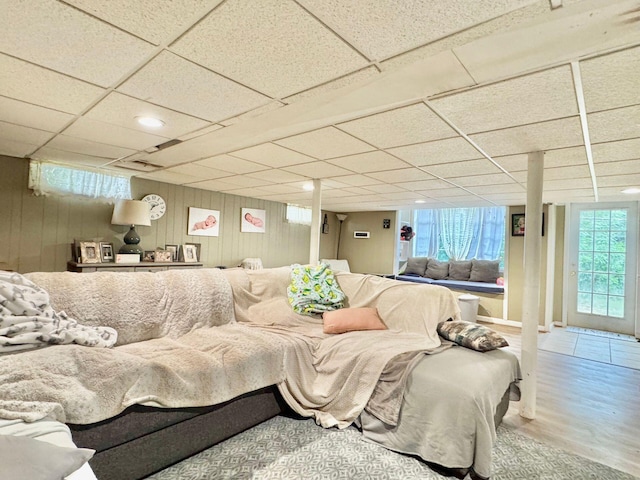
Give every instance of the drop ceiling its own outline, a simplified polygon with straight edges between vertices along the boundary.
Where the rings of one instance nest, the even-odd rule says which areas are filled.
[[[565,0],[554,10],[548,0],[462,0],[454,2],[427,0],[176,0],[171,2],[114,0],[28,0],[1,3],[3,28],[0,32],[0,154],[25,159],[53,160],[170,183],[281,202],[311,205],[312,195],[301,187],[313,179],[322,179],[322,207],[330,211],[351,211],[525,204],[528,153],[545,151],[543,201],[555,203],[629,200],[620,190],[640,186],[640,1]],[[165,122],[162,128],[142,127],[135,118],[150,115]]]

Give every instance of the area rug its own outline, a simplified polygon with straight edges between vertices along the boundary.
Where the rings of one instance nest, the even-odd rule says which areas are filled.
[[[291,480],[295,479],[314,480],[406,480],[415,479],[436,480],[452,478],[440,475],[416,458],[398,454],[363,440],[358,430],[352,427],[345,430],[323,429],[310,420],[302,420],[278,416],[148,478],[155,480],[198,480],[221,479]],[[589,479],[598,480],[633,480],[638,478],[584,458],[555,449],[513,432],[500,426],[493,454],[494,480],[576,480]]]

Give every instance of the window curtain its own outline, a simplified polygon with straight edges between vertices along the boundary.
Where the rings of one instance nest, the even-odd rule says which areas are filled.
[[[286,213],[286,220],[290,223],[300,224],[305,225],[311,225],[312,217],[312,212],[311,208],[296,206],[298,205],[287,204]]]
[[[421,257],[436,257],[439,247],[439,223],[437,210],[417,210],[414,223],[416,235],[414,239],[414,256]]]
[[[414,256],[422,256],[437,257],[440,245],[449,259],[458,260],[467,260],[473,258],[487,260],[495,260],[500,259],[504,250],[505,234],[505,223],[506,207],[488,207],[486,208],[467,208],[432,210],[416,210],[415,215],[416,234],[413,252]]]
[[[35,161],[31,160],[30,164],[29,177],[29,186],[36,195],[51,195],[68,196],[77,195],[111,203],[120,199],[132,199],[131,193],[130,178],[118,175],[113,175],[92,171],[79,169],[54,163]]]

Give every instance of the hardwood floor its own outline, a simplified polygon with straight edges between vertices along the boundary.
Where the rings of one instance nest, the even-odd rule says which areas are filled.
[[[513,401],[503,421],[504,425],[530,437],[640,477],[640,370],[542,350],[538,350],[538,376],[536,420],[526,420],[519,415],[519,404]],[[501,332],[510,343],[509,349],[520,356],[520,329],[492,324],[491,328]]]

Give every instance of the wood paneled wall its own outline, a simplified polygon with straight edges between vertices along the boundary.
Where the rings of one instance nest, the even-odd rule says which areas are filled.
[[[260,257],[266,268],[308,261],[309,251],[310,227],[286,223],[284,204],[134,178],[132,182],[133,197],[139,199],[150,193],[160,194],[167,201],[167,213],[149,227],[137,227],[143,249],[150,250],[170,244],[201,243],[201,260],[208,266],[237,266],[245,257]],[[0,155],[0,265],[19,272],[66,270],[66,262],[71,259],[70,243],[75,239],[113,242],[116,251],[122,244],[122,239],[128,227],[111,225],[112,205],[82,200],[75,197],[35,197],[28,188],[28,160]],[[220,237],[211,237],[187,235],[188,207],[212,209],[221,211]],[[266,233],[240,233],[241,211],[242,207],[266,210]]]

